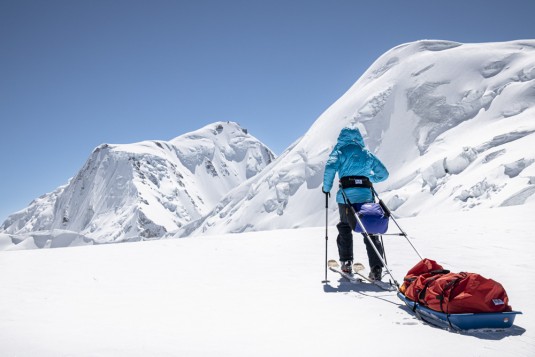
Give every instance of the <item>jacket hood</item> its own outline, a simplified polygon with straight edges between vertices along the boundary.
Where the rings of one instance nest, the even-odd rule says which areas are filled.
[[[337,145],[335,146],[341,147],[352,144],[360,146],[361,148],[365,148],[364,140],[360,132],[357,128],[349,128],[347,127],[342,129],[337,140]]]

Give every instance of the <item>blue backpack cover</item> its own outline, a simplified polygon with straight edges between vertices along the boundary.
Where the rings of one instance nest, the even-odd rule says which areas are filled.
[[[365,228],[367,233],[374,234],[381,234],[385,233],[388,229],[388,225],[389,217],[385,213],[382,208],[380,204],[372,202],[373,203],[365,203],[361,205],[353,204],[355,211],[358,215]],[[357,222],[355,226],[354,231],[358,233],[363,233],[363,230]],[[357,207],[360,206],[360,209]]]

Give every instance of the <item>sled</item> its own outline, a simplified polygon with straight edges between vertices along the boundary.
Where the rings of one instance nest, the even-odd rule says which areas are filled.
[[[466,313],[448,314],[432,310],[408,298],[399,291],[398,296],[415,315],[419,319],[431,325],[445,329],[450,329],[458,331],[463,331],[480,329],[487,330],[499,330],[509,328],[513,325],[516,315],[523,313],[519,311],[515,311],[495,313]]]

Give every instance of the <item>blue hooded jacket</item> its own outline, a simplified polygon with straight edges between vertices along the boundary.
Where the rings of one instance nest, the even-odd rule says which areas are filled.
[[[378,158],[365,148],[364,140],[359,130],[351,128],[342,128],[336,144],[327,161],[324,174],[323,190],[328,193],[332,188],[334,179],[337,172],[339,178],[349,176],[367,176],[372,183],[380,182],[387,179],[389,174],[386,168]],[[344,190],[351,203],[373,202],[373,197],[372,191],[368,188],[348,188]],[[336,199],[338,203],[346,203],[339,189]]]

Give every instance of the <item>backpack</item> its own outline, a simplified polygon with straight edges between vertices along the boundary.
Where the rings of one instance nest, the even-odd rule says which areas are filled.
[[[354,204],[353,206],[366,230],[367,233],[372,234],[384,234],[388,229],[388,224],[389,218],[383,209],[380,203],[372,203]],[[354,231],[358,233],[363,233],[364,231],[357,221],[355,225]]]

